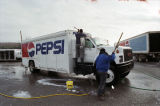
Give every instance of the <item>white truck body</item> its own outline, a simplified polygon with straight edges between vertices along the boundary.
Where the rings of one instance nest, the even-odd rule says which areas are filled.
[[[38,37],[33,39],[29,40],[22,41],[22,62],[24,66],[29,67],[30,65],[30,61],[34,62],[34,68],[44,70],[57,72],[64,73],[74,73],[78,74],[75,71],[76,63],[75,65],[76,48],[76,41],[75,32],[77,31],[69,30],[65,30],[67,31],[63,31],[47,35]],[[96,58],[99,53],[100,48],[105,48],[109,55],[110,54],[111,54],[114,49],[114,47],[110,46],[103,46],[105,45],[100,46],[96,45],[94,40],[93,39],[90,34],[84,33],[88,36],[84,39],[87,41],[89,41],[89,43],[87,43],[92,45],[88,47],[86,42],[85,48],[84,63],[88,65],[93,66],[93,64]],[[128,63],[125,65],[131,64],[129,63],[133,60],[131,59],[127,61],[122,61],[120,63],[120,59],[119,55],[124,60],[124,56],[123,52],[124,48],[128,50],[132,50],[128,47],[118,47],[119,53],[116,53],[115,65],[116,64],[123,65],[124,63]],[[84,75],[89,74],[91,73],[89,71],[89,73],[85,73]],[[83,74],[83,71],[82,73],[79,74]]]
[[[22,61],[23,65],[27,66],[28,68],[29,64],[29,60],[34,60],[35,66],[36,68],[46,70],[54,71],[58,72],[69,73],[73,71],[72,69],[73,65],[72,64],[71,65],[72,61],[71,59],[73,55],[72,54],[71,45],[72,47],[71,40],[72,40],[68,34],[68,33],[62,31],[57,33],[48,35],[43,37],[36,38],[29,41],[24,41],[22,45],[22,49],[23,55],[22,53],[23,58]],[[25,49],[27,49],[28,52],[28,56],[24,54]],[[31,53],[33,52],[34,56],[30,55],[29,53]],[[29,48],[28,44],[32,46]],[[62,41],[64,42],[62,46]],[[26,46],[27,48],[23,47]],[[63,50],[63,51],[61,50],[62,48]],[[63,48],[61,47],[64,46]],[[48,43],[48,47],[47,45]]]

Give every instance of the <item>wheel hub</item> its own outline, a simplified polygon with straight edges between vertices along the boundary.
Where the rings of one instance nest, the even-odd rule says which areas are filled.
[[[108,77],[106,79],[106,83],[109,83],[113,81],[115,77],[113,71],[109,69],[107,73],[108,73]]]

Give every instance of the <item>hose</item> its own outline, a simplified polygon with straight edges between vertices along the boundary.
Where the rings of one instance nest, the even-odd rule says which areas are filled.
[[[1,95],[9,98],[20,99],[37,99],[50,97],[63,95],[76,96],[87,96],[89,94],[71,94],[67,93],[63,94],[53,94],[44,96],[34,97],[29,98],[21,97],[17,97],[11,96],[1,93],[0,94]]]

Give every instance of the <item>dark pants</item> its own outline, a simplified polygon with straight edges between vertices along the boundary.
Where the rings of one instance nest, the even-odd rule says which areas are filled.
[[[80,57],[80,44],[76,44],[76,58]]]
[[[107,72],[99,72],[97,71],[96,77],[99,85],[98,88],[98,96],[101,96],[105,94],[105,85],[107,76]]]

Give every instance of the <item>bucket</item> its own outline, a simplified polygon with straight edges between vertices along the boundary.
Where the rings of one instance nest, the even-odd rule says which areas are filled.
[[[68,90],[71,90],[73,87],[73,81],[66,81],[66,85]]]

